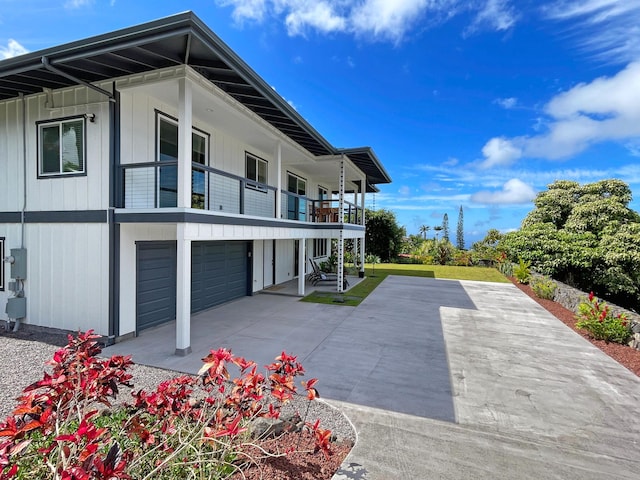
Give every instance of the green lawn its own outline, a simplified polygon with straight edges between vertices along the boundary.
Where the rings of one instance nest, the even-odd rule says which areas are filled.
[[[332,304],[350,306],[357,306],[389,275],[398,275],[448,279],[484,281],[508,283],[510,281],[494,268],[429,265],[401,264],[380,264],[376,265],[366,264],[365,269],[366,278],[357,285],[342,295],[332,292],[314,292],[300,300],[302,301],[316,303]]]

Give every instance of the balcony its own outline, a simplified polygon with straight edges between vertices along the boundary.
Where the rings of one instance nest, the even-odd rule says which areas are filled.
[[[229,214],[269,218],[279,218],[301,222],[338,224],[342,223],[362,225],[362,209],[352,202],[344,201],[341,212],[339,199],[315,199],[289,192],[281,191],[280,211],[278,216],[276,201],[278,188],[196,163],[192,163],[192,181],[191,208]],[[176,207],[178,195],[177,188],[177,161],[167,161],[120,165],[118,203],[124,209],[159,209]]]

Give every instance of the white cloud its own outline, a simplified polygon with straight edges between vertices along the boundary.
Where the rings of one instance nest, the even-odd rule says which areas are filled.
[[[325,33],[345,30],[346,26],[346,19],[338,14],[334,9],[330,2],[322,1],[285,1],[281,2],[289,7],[290,11],[286,16],[285,22],[289,35],[293,36],[298,35],[304,35],[305,31],[309,28]]]
[[[465,35],[473,34],[482,29],[486,29],[498,31],[504,31],[513,27],[518,19],[518,16],[514,8],[509,5],[509,0],[487,0],[477,13],[472,23],[465,31]]]
[[[244,20],[257,21],[259,22],[263,21],[266,15],[269,0],[216,0],[216,4],[222,7],[226,7],[228,6],[233,7],[232,17],[236,22],[241,24]]]
[[[362,3],[355,5],[351,12],[351,22],[353,30],[359,34],[372,33],[374,38],[381,38],[396,41],[401,40],[407,30],[424,15],[427,6],[431,3],[426,0],[398,0],[394,1],[384,0],[366,0]]]
[[[507,181],[503,186],[502,190],[498,191],[481,191],[476,193],[471,196],[470,200],[475,203],[486,204],[522,204],[531,202],[535,198],[536,194],[532,187],[516,178],[514,178]]]
[[[65,8],[72,9],[80,8],[82,7],[91,5],[93,2],[93,0],[69,0],[64,4]]]
[[[626,63],[640,58],[640,1],[636,0],[557,0],[544,7],[543,11],[548,18],[561,22],[567,22],[570,36],[584,50],[609,63]]]
[[[405,185],[406,186],[402,186],[398,189],[398,193],[401,195],[405,196],[410,195],[411,191],[411,189],[410,187]]]
[[[9,39],[7,47],[0,47],[0,59],[6,59],[21,55],[28,53],[28,50],[15,40]]]
[[[290,36],[305,35],[309,30],[321,33],[344,32],[376,40],[398,43],[415,27],[425,28],[444,22],[463,12],[471,12],[474,16],[473,24],[469,27],[475,33],[481,30],[495,30],[500,31],[512,28],[518,17],[509,5],[509,0],[484,0],[473,2],[457,0],[266,0],[216,0],[217,6],[233,8],[232,17],[240,25],[244,20],[262,22],[268,17],[283,19]]]
[[[517,104],[518,100],[514,97],[510,97],[506,98],[500,98],[496,99],[493,103],[497,104],[503,108],[506,109],[510,109],[514,108]]]
[[[480,167],[488,168],[500,165],[509,165],[522,157],[552,159],[563,159],[579,153],[596,143],[611,141],[627,144],[640,141],[640,62],[632,63],[612,77],[604,77],[598,78],[589,83],[582,83],[552,98],[543,109],[549,118],[545,125],[547,130],[539,135],[510,138],[498,137],[490,139],[483,148],[484,160]]]
[[[485,169],[497,166],[506,166],[512,164],[522,156],[522,152],[520,148],[515,145],[513,141],[502,137],[496,137],[489,140],[482,149],[484,159],[480,165],[481,168]]]

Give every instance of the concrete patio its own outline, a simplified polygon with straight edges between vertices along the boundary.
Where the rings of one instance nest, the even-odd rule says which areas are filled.
[[[165,325],[143,333],[140,337],[105,349],[105,354],[133,354],[135,362],[186,372],[196,373],[209,349],[224,346],[261,364],[269,363],[282,349],[297,355],[311,377],[319,377],[318,389],[324,398],[341,408],[353,422],[360,438],[335,479],[523,479],[570,479],[637,478],[640,471],[640,380],[545,311],[511,284],[443,280],[409,277],[389,277],[358,307],[311,304],[283,295],[255,295],[193,316],[192,323],[192,355],[185,357],[173,356],[175,325]]]

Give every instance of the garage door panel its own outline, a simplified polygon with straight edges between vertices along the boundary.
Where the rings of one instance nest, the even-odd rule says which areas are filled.
[[[247,242],[193,242],[192,247],[192,312],[197,312],[242,296],[247,295],[247,278],[248,274],[247,249]]]
[[[170,321],[175,319],[176,278],[175,274],[176,266],[176,242],[139,242],[137,246],[137,279],[136,312],[136,323],[138,331]]]

